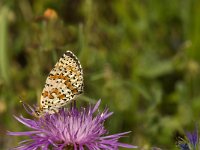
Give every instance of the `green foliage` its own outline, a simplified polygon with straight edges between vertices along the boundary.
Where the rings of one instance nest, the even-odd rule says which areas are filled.
[[[106,124],[111,133],[120,132],[129,130],[133,131],[129,138],[125,138],[126,142],[148,149],[153,146],[160,147],[164,149],[175,149],[175,140],[177,136],[183,134],[185,128],[193,127],[195,122],[199,123],[200,105],[200,80],[199,76],[200,72],[200,53],[199,49],[200,31],[200,2],[195,0],[176,0],[172,1],[164,0],[141,1],[137,0],[109,1],[103,0],[99,1],[89,0],[59,0],[33,1],[21,0],[20,2],[13,0],[5,0],[0,2],[0,115],[1,119],[0,123],[1,136],[0,143],[5,150],[12,145],[16,145],[19,140],[13,141],[13,138],[9,138],[5,136],[6,130],[19,131],[23,131],[22,126],[13,119],[12,115],[26,114],[20,103],[20,96],[25,103],[34,104],[39,101],[41,92],[46,78],[50,70],[61,55],[67,50],[71,50],[77,55],[80,60],[84,70],[85,92],[78,100],[78,105],[92,103],[98,99],[102,99],[103,107],[107,105],[114,114]],[[54,9],[57,15],[48,15],[43,13],[49,8]]]

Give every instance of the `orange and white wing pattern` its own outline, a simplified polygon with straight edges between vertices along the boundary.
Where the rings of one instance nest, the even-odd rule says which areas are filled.
[[[83,73],[82,68],[78,59],[71,51],[66,51],[56,64],[55,66],[50,72],[46,80],[45,86],[42,92],[40,103],[40,106],[38,115],[43,114],[47,112],[51,114],[58,111],[61,107],[65,105],[69,102],[73,100],[79,95],[83,92]]]

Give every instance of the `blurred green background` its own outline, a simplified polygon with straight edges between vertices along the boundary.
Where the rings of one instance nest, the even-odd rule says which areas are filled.
[[[24,131],[28,129],[16,121],[12,116],[22,114],[27,117],[29,117],[19,102],[21,97],[24,102],[31,104],[36,104],[40,99],[41,92],[48,74],[56,62],[66,50],[70,50],[78,56],[84,70],[84,77],[85,91],[78,101],[78,105],[86,105],[89,103],[95,103],[98,99],[102,99],[101,110],[107,105],[114,113],[105,124],[110,134],[118,132],[128,131],[132,131],[129,137],[124,138],[120,141],[140,146],[140,149],[147,150],[154,146],[171,150],[176,149],[176,138],[184,134],[184,131],[193,128],[194,124],[199,122],[200,106],[200,68],[199,64],[200,58],[200,1],[196,0],[96,0],[47,0],[43,1],[39,0],[0,0],[0,118],[0,144],[2,149],[8,149],[16,145],[21,139],[14,137],[10,137],[6,136],[6,131]]]

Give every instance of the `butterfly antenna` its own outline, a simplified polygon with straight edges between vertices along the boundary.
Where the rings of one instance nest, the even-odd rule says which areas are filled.
[[[28,114],[33,115],[35,112],[35,110],[29,105],[23,101],[21,97],[18,98],[20,98],[20,102],[23,106]]]

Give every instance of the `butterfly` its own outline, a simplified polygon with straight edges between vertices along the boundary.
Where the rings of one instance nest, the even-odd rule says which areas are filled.
[[[80,63],[77,57],[70,51],[66,51],[63,55],[55,65],[53,69],[50,72],[46,80],[45,85],[42,92],[40,100],[40,104],[38,108],[36,108],[34,116],[40,117],[45,114],[47,113],[52,114],[59,111],[59,109],[63,107],[65,105],[73,100],[82,93],[83,93],[83,86],[84,88],[83,81],[83,71]]]

